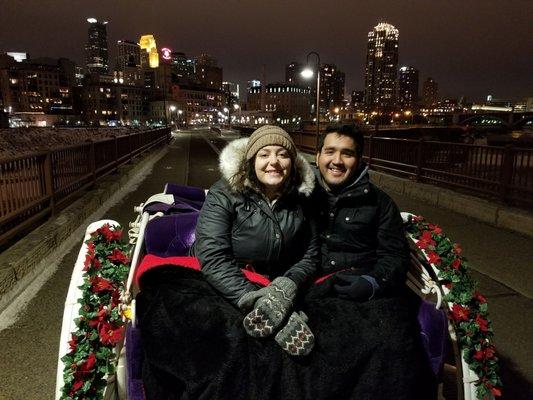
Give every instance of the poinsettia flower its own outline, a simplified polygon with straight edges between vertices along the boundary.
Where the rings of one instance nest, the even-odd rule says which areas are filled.
[[[98,276],[95,276],[90,278],[90,282],[92,286],[91,289],[93,293],[99,293],[105,291],[110,291],[114,290],[112,283],[108,280],[104,278],[102,278]]]
[[[117,307],[119,303],[120,299],[120,292],[116,289],[112,292],[111,297],[111,308],[113,309]]]
[[[490,359],[494,357],[495,353],[493,346],[488,347],[480,350],[476,350],[475,354],[474,354],[473,358],[479,361]]]
[[[461,265],[461,259],[456,258],[456,260],[455,258],[451,264],[451,267],[456,270],[459,270],[459,268]]]
[[[87,253],[90,255],[94,256],[95,250],[95,243],[93,241],[89,241],[91,242],[87,243]]]
[[[462,249],[459,244],[454,244],[453,247],[452,251],[456,254],[458,255],[462,253]]]
[[[103,322],[107,314],[107,310],[102,307],[101,307],[97,314],[97,316],[89,321],[88,322],[89,326],[93,327],[94,328],[98,326],[101,322]]]
[[[500,389],[496,387],[491,387],[490,390],[494,397],[499,397],[503,394],[502,393]]]
[[[75,394],[84,384],[83,380],[78,380],[75,380],[71,390],[69,394],[70,397],[74,397]]]
[[[433,228],[433,233],[438,234],[436,235],[440,235],[442,233],[442,229],[437,225],[436,224]]]
[[[452,318],[455,322],[466,321],[468,320],[469,313],[469,309],[468,308],[458,304],[454,304],[452,307]]]
[[[118,240],[122,235],[122,230],[114,230],[110,229],[110,225],[109,224],[105,224],[95,232],[98,234],[102,234],[107,242],[112,242]]]
[[[101,325],[99,331],[100,341],[105,345],[114,345],[122,339],[124,331],[124,326],[118,327],[120,328],[115,328],[112,324],[105,322]]]
[[[111,261],[115,261],[120,263],[125,264],[129,261],[127,255],[123,252],[121,250],[114,248],[112,254],[108,256],[108,259]]]
[[[488,330],[488,321],[479,314],[478,314],[475,321],[476,323],[479,327],[482,332],[487,332]]]
[[[96,363],[96,355],[95,353],[91,353],[88,357],[81,365],[78,371],[82,374],[86,374],[90,373],[93,369]]]
[[[417,242],[417,246],[421,249],[426,249],[430,246],[434,246],[436,243],[433,239],[430,231],[424,231]]]
[[[441,264],[442,260],[441,259],[438,255],[437,253],[432,251],[428,253],[428,261],[429,263],[437,265],[437,266]]]
[[[70,352],[76,351],[75,350],[77,346],[77,338],[73,333],[71,336],[71,340],[68,341]]]
[[[473,296],[473,298],[477,300],[479,303],[483,303],[482,304],[487,302],[486,298],[478,292],[475,292]]]

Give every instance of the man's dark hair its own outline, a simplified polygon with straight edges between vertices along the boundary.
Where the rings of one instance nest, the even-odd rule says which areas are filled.
[[[352,124],[333,124],[327,126],[325,132],[319,136],[318,151],[320,152],[322,149],[324,144],[325,138],[329,133],[337,133],[340,135],[347,136],[353,139],[356,145],[356,153],[358,157],[362,157],[364,146],[364,137],[361,131],[356,125]]]

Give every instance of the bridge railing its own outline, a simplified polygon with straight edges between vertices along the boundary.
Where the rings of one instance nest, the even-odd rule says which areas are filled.
[[[533,207],[533,149],[515,148],[510,145],[504,147],[473,145],[457,143],[383,137],[375,137],[371,135],[365,137],[365,145],[363,158],[372,169],[400,176],[417,181],[464,190],[471,193],[497,199],[503,202],[528,207]],[[291,134],[297,145],[301,150],[311,153],[315,151],[315,134],[308,132],[293,132]]]
[[[155,146],[167,142],[170,138],[170,128],[160,128],[127,135],[118,136],[84,143],[7,159],[0,160],[0,245],[63,207],[79,192],[94,184],[97,180],[113,172],[136,156]]]

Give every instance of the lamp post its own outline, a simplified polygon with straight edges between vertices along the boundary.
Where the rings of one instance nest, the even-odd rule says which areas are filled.
[[[316,141],[315,145],[318,152],[318,146],[320,130],[320,55],[316,52],[312,51],[307,54],[307,60],[306,62],[307,66],[301,73],[302,77],[308,79],[312,78],[314,73],[313,69],[309,65],[309,59],[311,55],[315,55],[317,60],[316,65],[316,126]]]
[[[174,114],[174,113],[176,110],[176,106],[174,105],[170,105],[169,107],[170,113],[171,125],[175,123]]]
[[[181,116],[183,113],[183,111],[182,110],[178,110],[178,121],[177,126],[178,124],[178,129],[180,128],[182,124],[181,120]]]

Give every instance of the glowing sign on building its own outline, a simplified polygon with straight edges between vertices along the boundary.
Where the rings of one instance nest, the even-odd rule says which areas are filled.
[[[149,59],[149,64],[150,68],[157,68],[159,65],[159,55],[157,51],[156,43],[155,39],[153,35],[143,35],[140,39],[139,44],[140,48],[148,53]]]
[[[171,49],[165,47],[161,49],[162,58],[167,61],[171,60],[171,57],[172,53]]]

